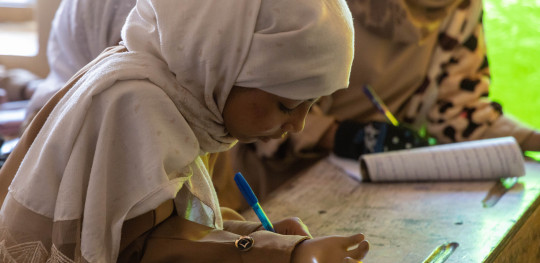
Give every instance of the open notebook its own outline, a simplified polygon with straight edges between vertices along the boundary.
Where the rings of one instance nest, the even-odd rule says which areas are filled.
[[[402,181],[440,181],[463,180],[488,180],[498,178],[523,176],[525,172],[524,158],[518,144],[512,136],[503,138],[489,139],[448,144],[396,151],[362,155],[359,161],[347,160],[333,156],[329,158],[331,162],[341,167],[349,174],[359,180],[377,182]]]

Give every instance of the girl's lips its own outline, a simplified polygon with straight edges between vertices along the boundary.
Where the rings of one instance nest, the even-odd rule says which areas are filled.
[[[287,136],[287,132],[285,132],[279,135],[269,136],[260,137],[259,139],[264,142],[267,142],[271,140],[272,139],[282,139],[286,137]]]
[[[259,141],[260,140],[264,142],[267,142],[273,139],[282,139],[286,137],[288,133],[286,132],[284,132],[278,135],[267,136],[259,137]]]
[[[279,135],[277,135],[270,137],[273,139],[281,139],[286,137],[287,136],[287,132],[284,132]]]

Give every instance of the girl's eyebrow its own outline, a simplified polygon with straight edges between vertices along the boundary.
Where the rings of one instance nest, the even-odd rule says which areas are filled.
[[[307,102],[314,103],[320,99],[320,97],[316,98],[307,99],[303,101],[299,101],[299,103],[295,106],[289,109],[293,110],[297,108],[305,102]]]
[[[316,98],[313,98],[304,100],[304,101],[297,106],[297,107],[299,106],[304,102],[308,102],[313,104],[314,103],[320,99],[320,97]]]

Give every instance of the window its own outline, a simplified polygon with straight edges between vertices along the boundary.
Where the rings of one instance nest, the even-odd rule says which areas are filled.
[[[0,7],[30,7],[34,4],[35,0],[0,0]]]
[[[38,45],[37,24],[34,18],[34,8],[35,0],[0,0],[0,44],[0,55],[21,56],[35,56],[38,52]]]

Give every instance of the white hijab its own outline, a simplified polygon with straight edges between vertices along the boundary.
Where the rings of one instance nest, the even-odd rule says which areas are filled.
[[[123,43],[129,51],[108,56],[95,65],[75,84],[54,109],[23,160],[6,200],[14,200],[23,207],[55,222],[82,222],[82,234],[80,238],[80,255],[89,262],[115,261],[118,253],[122,222],[151,210],[166,200],[174,198],[179,213],[196,222],[218,228],[222,227],[219,205],[209,176],[198,156],[203,153],[227,150],[236,140],[230,137],[224,127],[222,112],[228,95],[233,85],[255,87],[290,99],[306,99],[327,95],[347,86],[353,55],[352,19],[344,0],[224,0],[220,1],[198,0],[139,0],[127,19],[122,32]],[[99,137],[83,127],[104,116],[94,116],[89,110],[94,104],[93,97],[112,87],[120,80],[139,80],[151,82],[163,90],[177,108],[169,113],[178,119],[176,126],[160,137],[172,138],[173,145],[168,145],[156,138],[152,124],[145,125],[122,122],[126,127],[119,128],[115,118],[105,118],[99,124]],[[134,154],[113,147],[115,140],[150,150],[149,154]],[[182,214],[185,207],[197,208],[198,215]],[[5,200],[0,220],[5,220],[9,213]],[[183,149],[175,154],[170,148],[179,146]],[[52,233],[63,237],[64,233]]]
[[[233,85],[256,88],[290,99],[307,99],[328,95],[339,89],[347,88],[353,56],[352,18],[344,0],[288,0],[260,1],[246,0],[224,1],[194,1],[140,1],[128,18],[122,33],[125,46],[131,51],[139,51],[149,53],[165,61],[182,88],[180,97],[175,99],[189,123],[197,129],[196,133],[200,140],[208,142],[219,140],[216,136],[224,136],[222,113],[228,95]],[[201,144],[204,151],[211,152],[216,150]],[[209,134],[208,131],[218,131],[218,134]]]

